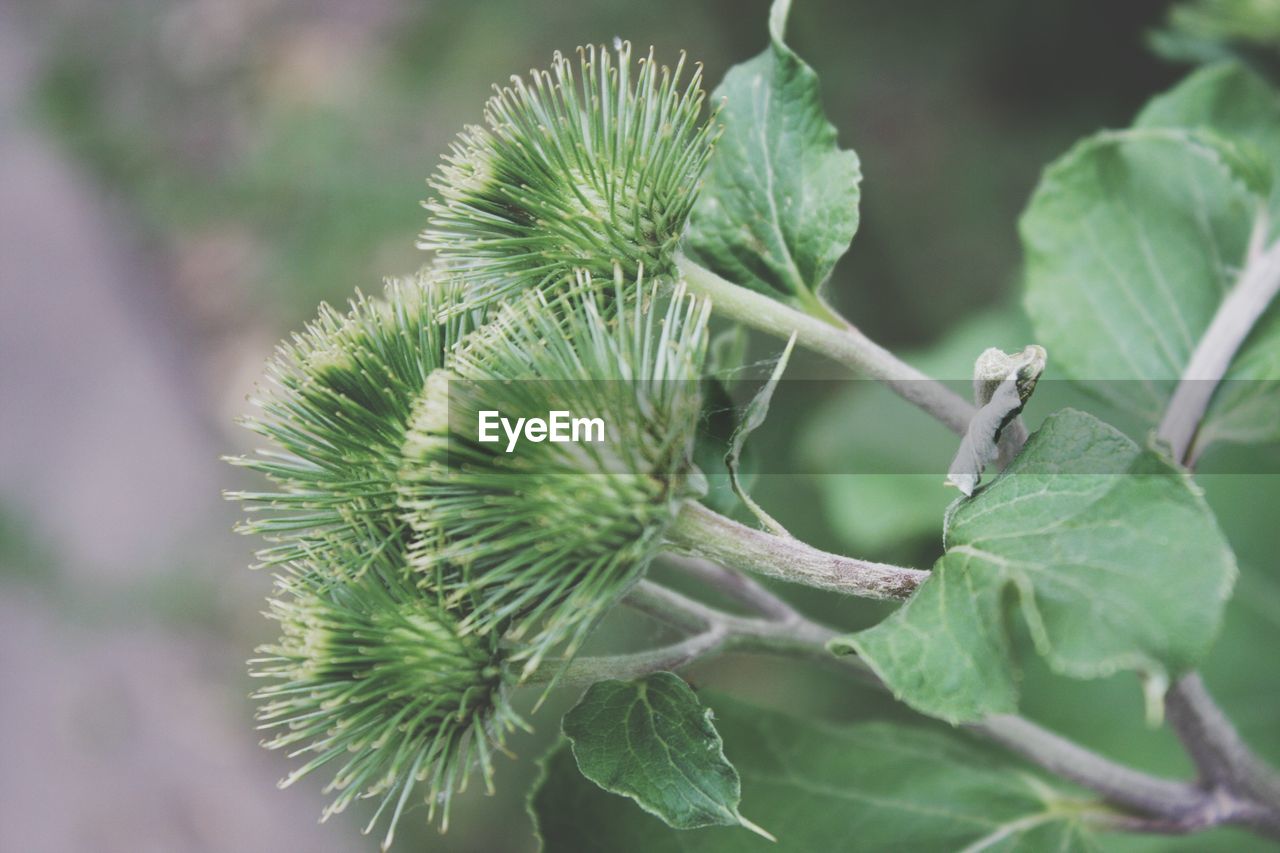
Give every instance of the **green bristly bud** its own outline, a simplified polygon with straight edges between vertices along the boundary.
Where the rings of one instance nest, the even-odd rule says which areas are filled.
[[[472,324],[475,316],[450,310],[458,303],[459,287],[427,274],[389,282],[382,300],[358,295],[346,316],[325,305],[305,331],[280,346],[268,368],[266,386],[252,402],[261,409],[261,417],[244,420],[245,425],[277,446],[254,457],[231,459],[233,463],[264,473],[280,487],[278,491],[230,493],[229,497],[247,502],[253,516],[240,530],[264,535],[275,544],[258,554],[264,565],[320,556],[335,545],[357,552],[361,543],[370,548],[396,534],[402,525],[397,515],[395,484],[408,418],[429,374],[444,365],[445,355]]]
[[[478,304],[536,286],[569,279],[578,268],[607,279],[617,264],[628,278],[668,274],[712,149],[712,125],[702,118],[704,99],[699,65],[685,83],[683,54],[674,71],[657,65],[651,52],[639,60],[639,73],[633,71],[630,43],[622,42],[614,52],[593,46],[579,49],[578,65],[556,52],[550,71],[532,70],[527,81],[516,76],[490,99],[485,112],[486,127],[471,126],[460,135],[430,184],[439,197],[424,203],[431,217],[418,245],[436,252],[438,262],[468,279],[468,302]]]
[[[263,745],[303,758],[305,762],[281,783],[283,787],[320,768],[334,768],[328,791],[336,795],[323,817],[340,812],[357,798],[377,798],[380,802],[366,832],[389,810],[391,814],[383,848],[390,845],[396,824],[418,785],[424,788],[430,821],[439,813],[444,828],[451,795],[465,787],[467,773],[477,765],[491,787],[491,754],[513,727],[525,725],[507,703],[502,663],[495,638],[461,633],[455,615],[430,595],[425,597],[408,573],[402,548],[390,547],[380,553],[359,557],[368,565],[358,578],[334,578],[330,569],[305,563],[290,564],[277,579],[278,593],[269,603],[269,615],[282,625],[280,641],[257,650],[261,657],[250,662],[253,675],[273,682],[256,692],[261,728],[275,732]]]
[[[402,484],[404,515],[417,533],[413,562],[426,581],[477,602],[462,628],[484,634],[503,634],[513,641],[512,658],[525,661],[526,675],[556,645],[572,656],[596,621],[645,570],[682,502],[706,488],[691,459],[700,402],[698,381],[705,355],[709,304],[676,291],[662,302],[659,287],[625,286],[620,276],[604,293],[583,274],[574,287],[554,298],[534,291],[503,307],[494,319],[459,345],[450,370],[433,375],[415,414],[406,444]],[[476,413],[493,410],[509,416],[545,415],[554,409],[604,420],[601,442],[526,442],[512,453],[504,444],[479,441]]]

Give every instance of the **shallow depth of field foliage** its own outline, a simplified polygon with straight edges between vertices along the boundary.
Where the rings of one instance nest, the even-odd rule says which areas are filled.
[[[633,42],[585,34],[583,52],[548,28],[527,38],[555,46],[518,63],[465,15],[496,23],[494,9],[411,16],[394,49],[355,76],[359,97],[323,92],[254,104],[252,138],[212,165],[181,139],[146,133],[147,98],[130,120],[108,107],[114,77],[96,74],[92,50],[49,58],[40,110],[150,227],[180,241],[234,232],[254,245],[242,299],[289,324],[333,300],[275,351],[246,422],[263,448],[236,456],[246,532],[262,537],[257,563],[277,577],[267,612],[277,630],[249,664],[264,745],[279,751],[285,782],[325,783],[323,814],[398,849],[698,850],[1257,849],[1280,839],[1276,669],[1269,653],[1280,633],[1274,521],[1280,466],[1280,7],[1216,0],[1142,9],[1130,43],[1099,46],[1097,65],[1140,68],[1116,87],[1078,82],[1107,76],[1075,50],[1054,57],[1080,66],[1077,78],[999,45],[960,48],[946,27],[864,10],[863,32],[818,4],[778,2],[765,9],[689,11],[691,26],[635,42],[622,9],[593,12]],[[867,26],[897,24],[946,64],[998,56],[980,73],[1015,106],[988,120],[975,85],[963,110],[930,81],[900,101],[893,76],[929,75],[865,37]],[[607,414],[609,438],[601,450],[525,444],[513,458],[474,438],[477,410],[540,414],[555,408]],[[436,72],[417,55],[429,45],[472,77],[506,86],[446,131],[413,102]],[[1109,9],[1022,13],[991,3],[1009,35],[1052,29],[1101,40]],[[474,39],[464,65],[439,33],[451,24]],[[420,269],[377,286],[371,268]],[[425,259],[402,251],[417,231]]]

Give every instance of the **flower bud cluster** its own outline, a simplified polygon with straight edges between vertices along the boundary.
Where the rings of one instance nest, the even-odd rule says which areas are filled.
[[[258,559],[278,572],[269,612],[283,633],[252,662],[268,745],[303,761],[285,783],[316,770],[332,771],[330,815],[362,797],[379,802],[372,821],[389,814],[387,841],[418,788],[444,824],[450,799],[477,766],[488,781],[492,753],[519,721],[507,693],[556,651],[571,657],[603,615],[645,571],[682,503],[706,488],[692,458],[710,306],[670,284],[673,258],[711,148],[698,70],[682,85],[683,59],[673,73],[644,57],[634,77],[629,44],[615,51],[585,49],[576,68],[557,53],[551,69],[499,91],[486,111],[487,128],[466,130],[432,183],[439,194],[423,244],[437,250],[436,263],[417,275],[390,283],[381,299],[358,295],[345,315],[323,305],[316,320],[277,350],[247,426],[273,445],[258,456],[230,460],[271,479],[274,490],[233,493],[251,513],[241,530],[267,538]],[[479,411],[517,415],[571,412],[603,425],[597,442],[529,441],[518,447],[480,439],[475,428]]]

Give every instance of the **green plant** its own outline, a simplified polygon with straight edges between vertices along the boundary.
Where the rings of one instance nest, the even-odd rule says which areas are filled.
[[[1280,777],[1248,748],[1195,673],[1213,643],[1237,574],[1236,558],[1190,469],[1212,443],[1280,441],[1280,226],[1280,95],[1239,65],[1208,66],[1148,105],[1132,128],[1093,135],[1048,168],[1022,219],[1027,306],[1037,342],[1017,355],[977,351],[972,401],[907,365],[837,314],[821,289],[857,231],[860,169],[821,111],[816,73],[783,41],[789,3],[773,4],[766,51],[728,73],[706,115],[697,72],[687,84],[646,56],[636,73],[628,45],[588,50],[497,94],[482,129],[467,130],[439,173],[422,244],[437,251],[432,267],[340,317],[330,309],[277,359],[255,428],[284,451],[245,462],[278,482],[278,492],[237,495],[267,514],[246,527],[273,540],[261,559],[283,573],[273,611],[285,634],[256,670],[278,681],[261,692],[264,720],[286,726],[271,744],[318,752],[298,773],[336,765],[337,809],[359,794],[382,798],[393,828],[418,781],[441,815],[470,763],[489,768],[488,748],[518,723],[506,695],[522,685],[584,689],[531,801],[543,840],[552,848],[741,849],[754,842],[742,826],[792,849],[1086,848],[1102,833],[1187,833],[1228,825],[1280,839]],[[963,437],[949,477],[963,492],[939,519],[945,551],[930,572],[823,552],[792,537],[747,494],[740,451],[764,416],[797,344],[874,378]],[[835,728],[712,698],[718,717],[671,671],[731,649],[823,660],[953,728],[887,723]],[[1199,772],[1192,782],[1157,777],[1106,758],[1020,717],[1019,653],[1069,680],[1135,673],[1152,727],[1168,722]],[[789,341],[723,450],[730,486],[768,532],[730,519],[706,507],[705,396],[711,315]],[[849,595],[904,603],[878,626],[845,635],[804,616],[750,574]],[[1086,411],[1063,407],[1031,433],[1021,419],[1046,368],[1061,371],[1140,424],[1138,440]],[[588,634],[618,601],[683,634],[670,646],[596,658],[578,654]],[[602,415],[601,440],[556,441],[543,424],[497,444],[482,433],[485,413],[527,422],[557,412]],[[649,563],[664,549],[698,558],[678,563],[694,581],[735,601],[748,615],[715,607],[646,578]],[[753,783],[772,792],[743,815],[739,800]],[[714,357],[742,366],[742,349],[724,345]]]

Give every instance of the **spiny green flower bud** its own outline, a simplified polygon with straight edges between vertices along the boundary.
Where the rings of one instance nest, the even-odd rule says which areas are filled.
[[[534,291],[503,307],[494,319],[459,345],[450,370],[432,376],[410,426],[401,481],[404,514],[417,535],[412,561],[430,582],[477,603],[461,627],[484,634],[503,633],[515,642],[512,659],[523,659],[527,675],[551,648],[563,643],[571,656],[599,617],[644,572],[682,502],[706,488],[691,460],[700,402],[698,381],[705,355],[709,304],[677,291],[662,304],[657,287],[625,286],[619,276],[611,294],[603,294],[583,275],[575,287],[555,298]],[[478,413],[491,412],[512,419],[557,412],[601,420],[601,441],[525,441],[513,450],[506,441],[482,441]]]
[[[443,830],[452,793],[465,787],[467,773],[477,764],[491,790],[491,753],[513,727],[525,725],[507,703],[504,671],[495,638],[461,633],[455,615],[433,597],[424,595],[410,578],[403,550],[390,544],[384,551],[362,557],[368,567],[357,577],[335,578],[329,568],[318,569],[309,563],[289,564],[278,577],[278,595],[269,601],[269,615],[281,624],[282,636],[277,643],[257,649],[261,657],[250,662],[253,675],[273,682],[256,692],[261,728],[276,732],[264,745],[306,760],[280,784],[284,787],[322,767],[335,768],[327,791],[336,793],[322,819],[345,809],[356,797],[381,800],[366,832],[390,809],[390,824],[383,847],[389,846],[397,823],[416,786],[425,785],[430,821],[440,811]]]
[[[602,47],[580,48],[577,77],[573,62],[556,52],[550,71],[532,70],[527,82],[517,76],[489,100],[485,114],[486,127],[471,126],[460,135],[430,184],[439,197],[424,203],[431,217],[418,245],[435,251],[439,262],[463,275],[469,281],[468,301],[480,303],[535,286],[571,278],[577,268],[607,279],[618,264],[630,279],[638,276],[642,267],[651,274],[668,274],[710,154],[712,126],[701,119],[705,94],[701,88],[701,67],[696,66],[687,84],[681,81],[686,58],[682,55],[674,71],[656,65],[652,51],[639,61],[639,72],[633,75],[630,43],[619,42],[615,54]]]
[[[229,497],[247,502],[254,517],[240,528],[245,532],[263,534],[275,544],[258,554],[264,565],[316,556],[327,547],[385,540],[403,525],[397,517],[394,486],[408,419],[427,376],[444,364],[446,354],[477,317],[449,310],[458,303],[458,285],[421,274],[389,282],[382,300],[358,295],[345,317],[325,304],[305,331],[279,347],[267,370],[267,388],[253,402],[262,410],[262,417],[243,421],[247,427],[272,441],[278,448],[253,457],[228,460],[267,475],[281,488],[275,492],[232,492]]]

